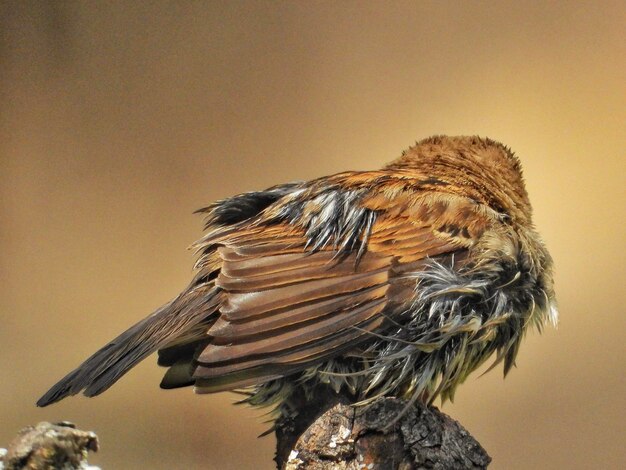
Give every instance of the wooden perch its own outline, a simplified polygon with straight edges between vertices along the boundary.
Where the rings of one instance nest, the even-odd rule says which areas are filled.
[[[427,407],[422,404],[408,405],[406,400],[394,398],[381,398],[367,406],[353,407],[348,397],[325,391],[316,394],[313,402],[308,401],[294,418],[280,418],[276,424],[277,446],[276,462],[279,470],[335,470],[339,469],[352,470],[466,469],[485,469],[492,460],[477,441],[458,423],[434,407]]]

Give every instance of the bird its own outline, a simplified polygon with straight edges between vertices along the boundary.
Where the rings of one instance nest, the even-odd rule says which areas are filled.
[[[158,364],[167,368],[160,386],[165,389],[193,386],[197,394],[244,390],[246,402],[254,406],[274,406],[280,416],[293,413],[289,398],[324,384],[337,393],[349,393],[357,404],[392,396],[432,403],[437,397],[451,401],[458,386],[492,356],[491,369],[502,362],[505,376],[515,364],[520,344],[529,327],[541,331],[546,324],[558,324],[558,311],[554,290],[552,258],[534,226],[520,161],[510,148],[488,137],[436,135],[419,141],[390,163],[375,171],[349,171],[307,181],[292,182],[219,200],[197,211],[205,217],[205,233],[193,246],[197,254],[193,279],[179,295],[105,345],[45,393],[36,404],[43,407],[80,392],[89,397],[103,393],[145,357],[158,352]]]

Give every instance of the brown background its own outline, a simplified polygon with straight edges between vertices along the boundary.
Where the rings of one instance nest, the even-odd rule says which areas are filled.
[[[291,180],[311,178],[348,169],[373,169],[394,158],[417,139],[436,133],[485,135],[508,143],[522,159],[538,226],[556,259],[561,321],[559,329],[529,335],[513,372],[504,382],[499,371],[471,377],[445,411],[463,423],[494,456],[493,469],[561,469],[616,468],[625,466],[625,214],[625,8],[623,2],[289,2],[4,2],[0,6],[0,218],[0,373],[0,443],[6,444],[20,427],[41,420],[71,420],[100,434],[103,451],[92,461],[107,470],[147,468],[272,469],[273,438],[255,439],[267,426],[260,411],[230,406],[234,395],[194,396],[189,389],[166,392],[158,389],[161,372],[151,357],[99,399],[74,398],[44,410],[33,407],[40,394],[99,346],[178,292],[191,276],[192,254],[184,250],[201,232],[201,220],[190,212],[215,199]]]

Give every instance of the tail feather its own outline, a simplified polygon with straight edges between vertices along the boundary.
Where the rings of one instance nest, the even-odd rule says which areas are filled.
[[[195,289],[186,291],[178,297],[160,308],[152,314],[123,333],[95,353],[55,385],[36,402],[38,406],[43,407],[83,391],[84,395],[90,397],[98,395],[110,387],[134,366],[156,350],[174,343],[181,337],[186,337],[191,330],[200,331],[199,327],[216,309],[218,289]]]

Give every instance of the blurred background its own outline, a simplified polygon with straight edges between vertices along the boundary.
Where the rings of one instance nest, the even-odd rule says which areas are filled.
[[[195,396],[190,389],[163,391],[158,388],[162,372],[150,357],[99,399],[74,398],[42,410],[33,403],[52,384],[108,340],[176,294],[190,280],[193,255],[184,249],[201,235],[202,221],[192,211],[218,198],[287,181],[312,178],[345,170],[374,169],[394,158],[417,140],[436,133],[485,135],[511,146],[522,159],[537,224],[556,261],[561,320],[559,329],[529,335],[518,358],[518,366],[503,382],[500,368],[481,378],[475,373],[442,410],[461,422],[493,455],[493,469],[609,469],[626,467],[625,345],[626,139],[626,4],[622,1],[582,2],[416,2],[255,2],[46,2],[0,1],[0,214],[0,445],[6,445],[21,427],[43,420],[69,420],[100,435],[102,451],[89,461],[108,469],[273,469],[274,437],[255,438],[268,427],[261,411],[231,406],[236,395]]]

